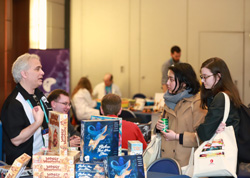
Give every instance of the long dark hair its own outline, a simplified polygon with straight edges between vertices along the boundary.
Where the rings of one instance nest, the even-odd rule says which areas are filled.
[[[84,88],[82,89],[86,88],[90,93],[92,96],[92,87],[90,82],[87,77],[82,77],[79,81],[77,85],[74,89],[72,93],[72,98],[74,95],[75,94],[76,94],[79,89]]]
[[[240,98],[239,93],[237,88],[233,82],[230,72],[225,62],[221,59],[217,57],[215,57],[208,59],[202,63],[201,68],[206,68],[210,70],[213,74],[214,77],[218,76],[218,74],[220,74],[220,78],[218,82],[210,89],[206,89],[203,83],[202,82],[201,91],[201,106],[203,109],[207,107],[207,101],[208,97],[213,96],[220,92],[224,92],[228,94],[229,97],[233,102],[236,107],[241,107],[239,106],[243,103],[242,102]]]
[[[177,63],[169,67],[169,70],[173,71],[173,72],[175,75],[175,79],[176,85],[178,81],[179,83],[179,87],[177,88],[176,89],[177,85],[175,87],[173,91],[176,90],[174,93],[175,94],[179,91],[183,89],[183,88],[182,84],[185,83],[186,85],[185,89],[188,90],[190,89],[189,94],[194,94],[194,95],[198,93],[200,89],[200,84],[198,80],[195,72],[190,64],[186,63]]]

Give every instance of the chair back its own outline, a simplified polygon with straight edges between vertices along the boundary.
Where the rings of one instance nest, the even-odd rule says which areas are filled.
[[[153,162],[148,166],[147,171],[157,172],[173,174],[181,175],[181,169],[179,164],[175,159],[169,158],[160,158],[158,159]]]
[[[126,120],[127,119],[136,118],[135,114],[131,111],[127,109],[122,109],[122,111],[120,115],[117,117],[121,117],[121,118]]]
[[[74,126],[77,131],[81,133],[81,121],[79,120],[78,119],[76,114],[74,102],[71,100],[71,107],[72,115],[70,119],[71,124]]]
[[[136,93],[138,94],[134,94],[133,99],[137,98],[141,98],[145,99],[147,97],[145,95],[141,93]]]

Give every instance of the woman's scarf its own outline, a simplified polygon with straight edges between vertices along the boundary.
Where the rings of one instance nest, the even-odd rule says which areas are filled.
[[[193,94],[189,94],[189,91],[191,90],[184,90],[184,91],[177,94],[171,94],[167,91],[164,95],[163,97],[166,105],[171,109],[174,110],[177,103],[184,98],[188,98],[192,96],[193,96]]]

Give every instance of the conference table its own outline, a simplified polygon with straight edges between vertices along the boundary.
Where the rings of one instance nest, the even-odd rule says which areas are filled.
[[[180,175],[172,174],[164,173],[156,172],[148,171],[145,178],[191,178],[185,175]],[[34,176],[24,176],[26,177],[21,177],[24,178],[31,178]]]
[[[146,177],[147,178],[191,178],[188,176],[184,175],[180,175],[165,173],[156,172],[148,171]]]

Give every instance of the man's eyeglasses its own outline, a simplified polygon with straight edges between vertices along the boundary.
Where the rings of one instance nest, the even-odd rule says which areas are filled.
[[[201,80],[207,81],[206,80],[206,79],[212,76],[213,76],[213,74],[211,75],[206,76],[200,75]]]
[[[57,103],[63,104],[63,105],[71,107],[71,103],[63,102],[54,101]]]

